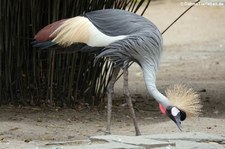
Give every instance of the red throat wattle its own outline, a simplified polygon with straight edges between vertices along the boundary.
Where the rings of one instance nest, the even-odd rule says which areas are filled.
[[[163,115],[166,115],[166,108],[161,104],[159,104],[159,106],[160,110]]]

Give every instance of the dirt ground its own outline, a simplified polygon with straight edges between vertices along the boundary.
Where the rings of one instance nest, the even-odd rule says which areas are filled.
[[[225,136],[225,40],[225,2],[223,6],[198,6],[193,8],[163,35],[165,48],[157,78],[157,85],[162,94],[169,85],[182,83],[194,88],[201,96],[201,100],[204,107],[202,115],[198,118],[191,118],[186,120],[182,123],[184,132],[203,132],[222,135]],[[53,108],[45,109],[26,107],[0,106],[0,148],[21,148],[22,144],[36,141],[40,142],[63,141],[68,141],[78,139],[84,139],[94,135],[103,135],[106,123],[106,109],[104,107],[97,107],[93,109],[83,106],[77,109],[67,109]],[[144,83],[142,73],[138,65],[134,65],[130,68],[129,77],[129,82],[130,88],[133,98],[137,101],[135,104],[137,117],[142,134],[153,134],[175,132],[179,132],[179,130],[173,122],[160,114],[157,103],[149,96]],[[158,1],[152,2],[144,16],[153,21],[159,28],[162,31],[182,12],[188,7],[183,6],[180,1]],[[124,101],[122,94],[122,82],[120,79],[116,85],[115,94],[116,92],[116,100],[114,100],[112,124],[112,134],[119,134],[134,135],[134,130],[131,118],[129,116],[129,112],[127,107],[120,106]]]

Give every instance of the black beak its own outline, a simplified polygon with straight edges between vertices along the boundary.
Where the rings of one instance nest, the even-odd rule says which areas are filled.
[[[173,119],[177,126],[180,130],[181,131],[182,131],[181,120],[181,116],[179,112],[175,117],[174,115],[174,119]]]

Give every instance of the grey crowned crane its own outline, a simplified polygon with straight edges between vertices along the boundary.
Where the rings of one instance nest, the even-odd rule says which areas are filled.
[[[128,64],[132,61],[139,64],[143,72],[145,81],[149,94],[159,103],[161,112],[175,122],[179,129],[181,129],[181,121],[185,120],[186,116],[193,115],[198,115],[201,110],[201,107],[198,94],[191,89],[181,85],[174,86],[174,88],[167,90],[167,96],[165,96],[159,92],[156,86],[156,74],[159,64],[163,49],[163,41],[161,33],[153,23],[145,18],[136,14],[123,10],[109,9],[87,12],[83,15],[58,21],[48,25],[39,31],[34,38],[33,46],[43,49],[56,46],[68,47],[73,45],[79,47],[79,51],[95,53],[97,59],[101,57],[106,57],[115,64],[113,73],[107,89],[107,96],[108,100],[107,109],[107,121],[106,134],[110,134],[112,99],[114,84],[121,68],[122,68],[124,77],[124,91],[134,124],[136,135],[140,135],[140,133],[134,111],[130,94],[128,87]]]

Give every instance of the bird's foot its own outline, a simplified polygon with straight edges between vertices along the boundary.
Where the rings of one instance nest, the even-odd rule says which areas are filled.
[[[136,132],[136,136],[141,136],[141,133],[140,132]]]
[[[107,130],[105,131],[105,135],[111,135],[111,132]]]

